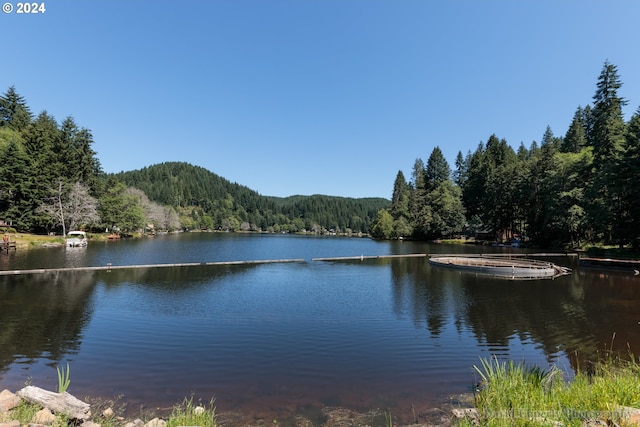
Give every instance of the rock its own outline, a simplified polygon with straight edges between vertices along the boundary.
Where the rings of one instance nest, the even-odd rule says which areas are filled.
[[[135,419],[134,421],[126,423],[124,426],[125,427],[142,427],[144,426],[144,422],[143,421],[139,419]]]
[[[12,421],[4,423],[0,423],[0,427],[20,427],[20,422],[17,420],[12,420]]]
[[[47,425],[48,424],[52,424],[55,420],[56,418],[54,414],[48,409],[44,408],[36,413],[33,418],[31,423]]]
[[[112,408],[109,407],[102,412],[102,416],[105,418],[110,418],[114,416],[114,412]]]
[[[629,407],[623,406],[618,409],[622,412],[624,420],[629,424],[624,425],[636,426],[640,426],[640,409]]]
[[[453,417],[459,420],[465,419],[469,419],[475,425],[479,425],[479,418],[478,411],[474,408],[455,408],[451,410]]]
[[[0,412],[7,412],[20,404],[21,398],[10,391],[5,389],[0,394]]]
[[[101,427],[101,425],[97,423],[90,421],[86,421],[81,424],[81,427]]]
[[[205,408],[201,406],[196,406],[193,411],[194,411],[194,414],[199,415],[205,413]]]
[[[86,420],[91,416],[89,404],[81,401],[68,393],[55,393],[33,386],[26,386],[15,394],[31,402],[36,403],[54,412],[62,414],[69,417],[81,420]]]
[[[154,418],[145,424],[144,427],[166,427],[167,422],[159,418]]]

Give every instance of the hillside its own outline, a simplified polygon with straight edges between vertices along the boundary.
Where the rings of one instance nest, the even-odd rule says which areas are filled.
[[[298,195],[282,198],[261,195],[245,186],[231,182],[204,168],[181,162],[167,162],[146,167],[142,169],[118,173],[112,176],[128,185],[144,191],[152,201],[176,208],[183,219],[188,216],[193,222],[192,227],[223,229],[245,229],[295,232],[305,230],[333,230],[342,232],[367,233],[372,220],[378,210],[389,206],[390,201],[382,198],[367,198],[357,199],[322,195],[302,196]]]

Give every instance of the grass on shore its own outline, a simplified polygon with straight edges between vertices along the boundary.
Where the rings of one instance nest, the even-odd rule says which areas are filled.
[[[10,232],[9,234],[11,242],[16,242],[16,250],[52,246],[63,246],[65,243],[65,238],[60,235],[42,235],[26,233],[20,233]],[[87,239],[90,241],[105,241],[109,239],[109,234],[105,233],[87,233]]]
[[[622,426],[629,425],[638,425],[629,423],[628,408],[640,408],[640,364],[633,358],[627,360],[609,358],[596,362],[591,370],[579,370],[572,381],[566,381],[561,371],[554,367],[546,371],[536,367],[530,367],[510,361],[501,362],[494,358],[481,360],[481,367],[473,366],[482,380],[480,389],[475,396],[475,404],[478,414],[478,420],[464,419],[457,425],[464,426],[480,425],[487,426],[585,426],[585,420],[598,420]]]
[[[209,405],[194,404],[193,398],[185,398],[182,403],[174,405],[170,415],[166,418],[167,427],[189,426],[208,427],[216,427],[216,413],[213,399]],[[17,407],[5,413],[0,413],[0,423],[9,422],[13,420],[18,420],[22,426],[29,425],[34,422],[34,415],[43,408],[40,405],[28,402],[23,400]],[[105,416],[101,413],[97,413],[92,416],[91,420],[99,424],[103,427],[115,427],[125,425],[127,421],[115,415]],[[58,414],[50,427],[67,427],[71,421],[63,415]],[[143,422],[148,422],[148,419],[144,419]]]

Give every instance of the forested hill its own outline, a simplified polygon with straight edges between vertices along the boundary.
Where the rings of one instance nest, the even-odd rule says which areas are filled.
[[[142,169],[114,174],[113,177],[129,186],[143,191],[153,201],[176,208],[180,215],[183,225],[190,228],[228,229],[233,230],[263,230],[296,232],[304,230],[312,231],[333,230],[340,232],[368,232],[372,220],[378,210],[389,206],[390,201],[382,198],[366,198],[358,199],[319,195],[307,196],[294,196],[283,198],[264,196],[245,186],[231,182],[204,168],[181,162],[167,162],[146,167]]]

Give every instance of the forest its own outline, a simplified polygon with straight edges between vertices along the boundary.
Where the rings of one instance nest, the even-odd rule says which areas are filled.
[[[208,230],[366,234],[377,211],[389,206],[389,200],[382,198],[347,198],[317,195],[280,198],[263,196],[244,186],[229,181],[203,168],[184,163],[172,162],[150,166],[140,170],[110,174],[103,173],[97,154],[92,148],[93,136],[89,129],[79,126],[70,115],[60,123],[45,110],[34,117],[24,98],[11,86],[0,98],[0,226],[22,232],[63,234],[74,229],[101,232],[107,231],[128,234],[141,231]]]
[[[104,173],[92,145],[94,141],[90,130],[77,124],[70,115],[59,123],[46,110],[34,117],[23,97],[11,86],[0,98],[0,226],[25,232],[66,234],[71,229],[128,233],[143,231],[202,230],[369,234],[382,239],[433,239],[467,237],[493,241],[530,241],[539,246],[575,246],[593,242],[638,247],[640,242],[640,107],[626,123],[621,109],[629,102],[618,94],[622,84],[616,65],[605,62],[597,81],[592,103],[578,107],[564,136],[558,138],[548,126],[539,142],[533,141],[528,147],[521,143],[517,149],[494,134],[465,155],[459,151],[452,171],[439,146],[434,148],[426,163],[417,157],[408,181],[400,170],[393,184],[391,201],[383,198],[348,198],[320,195],[277,198],[262,195],[244,186],[229,181],[201,167],[179,162],[169,162],[115,174]]]
[[[374,237],[389,239],[400,238],[431,239],[470,236],[484,240],[508,242],[530,241],[541,247],[574,247],[589,243],[640,247],[640,107],[626,123],[621,108],[629,102],[618,94],[622,83],[616,66],[606,61],[598,78],[592,104],[578,107],[564,136],[558,137],[547,127],[540,142],[533,141],[528,148],[522,142],[517,150],[494,134],[465,155],[459,151],[452,171],[439,146],[433,149],[426,164],[419,157],[414,163],[410,181],[399,171],[394,182],[391,207],[379,210],[370,231]]]

